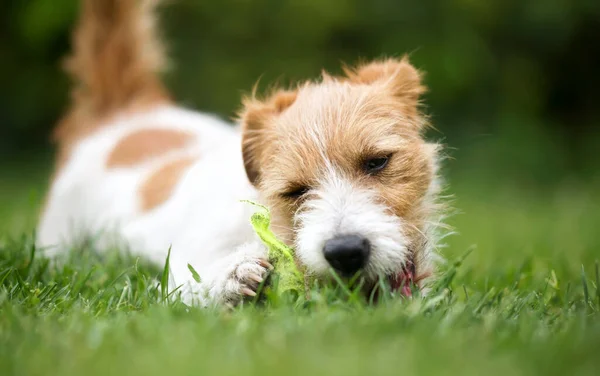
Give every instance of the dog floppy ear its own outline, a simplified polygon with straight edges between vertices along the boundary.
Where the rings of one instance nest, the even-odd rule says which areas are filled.
[[[420,72],[410,64],[407,57],[403,57],[401,60],[392,58],[360,65],[355,68],[346,68],[345,72],[350,81],[354,83],[372,85],[380,85],[390,91],[392,95],[403,101],[408,111],[413,115],[417,113],[417,109],[420,97],[426,91],[426,87],[422,85]]]
[[[247,98],[243,101],[243,109],[240,117],[240,121],[242,128],[242,155],[247,176],[250,182],[256,186],[260,178],[260,167],[263,156],[264,148],[268,134],[273,127],[272,120],[293,104],[297,95],[297,91],[279,90],[266,100],[262,101],[253,97]]]

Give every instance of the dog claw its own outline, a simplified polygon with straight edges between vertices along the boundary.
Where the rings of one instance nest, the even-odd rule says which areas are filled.
[[[260,284],[261,283],[263,282],[263,278],[255,274],[249,274],[248,277],[251,280],[256,282]]]
[[[257,293],[247,287],[242,287],[241,292],[245,295],[252,297],[255,297]]]
[[[258,261],[260,265],[268,269],[269,270],[273,270],[274,268],[272,264],[271,264],[267,261],[263,259],[259,259]]]

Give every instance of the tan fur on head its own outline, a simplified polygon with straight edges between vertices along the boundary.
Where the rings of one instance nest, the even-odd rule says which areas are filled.
[[[426,88],[421,82],[420,74],[409,62],[407,57],[400,59],[390,59],[363,64],[355,68],[344,67],[347,77],[335,77],[323,72],[323,81],[321,85],[342,85],[345,81],[357,86],[367,86],[379,91],[387,101],[393,100],[392,107],[396,107],[408,118],[405,125],[414,125],[415,129],[420,131],[426,123],[418,110],[420,96],[426,92]],[[251,182],[256,183],[260,174],[260,161],[263,154],[261,144],[268,142],[268,138],[274,127],[273,121],[295,102],[298,95],[298,90],[277,90],[265,100],[258,100],[254,94],[243,101],[243,109],[239,118],[242,126],[243,134],[242,147],[247,174]],[[305,83],[300,90],[318,86],[318,83]],[[383,102],[381,107],[385,107]]]
[[[246,172],[249,179],[254,185],[258,182],[260,174],[260,161],[258,157],[261,151],[255,149],[263,143],[267,130],[265,127],[271,124],[270,120],[280,114],[286,109],[295,101],[297,95],[296,91],[279,90],[266,101],[260,101],[254,97],[245,99],[243,103],[244,110],[240,117],[243,128],[242,149]]]
[[[108,117],[120,110],[132,110],[167,100],[167,94],[157,75],[161,71],[165,68],[166,63],[162,45],[156,35],[154,9],[160,0],[84,0],[78,25],[73,37],[74,51],[73,55],[67,59],[65,66],[75,84],[72,93],[72,103],[70,109],[55,131],[54,137],[60,143],[62,158],[74,142],[91,132]]]
[[[312,199],[311,192],[318,192],[332,173],[355,190],[374,193],[374,205],[382,205],[405,225],[397,230],[404,234],[407,247],[413,254],[418,274],[428,274],[426,263],[420,263],[426,247],[430,247],[432,240],[427,238],[427,224],[436,209],[430,196],[435,195],[434,180],[436,176],[437,145],[425,143],[421,134],[426,122],[419,110],[419,98],[425,91],[418,71],[405,58],[371,62],[346,71],[346,77],[333,77],[325,74],[321,82],[310,82],[300,86],[294,91],[278,91],[262,102],[254,98],[245,101],[241,119],[243,130],[243,153],[248,176],[257,187],[273,213],[273,218],[281,236],[291,242],[297,241],[299,221],[298,216],[305,210],[304,201]],[[364,173],[364,162],[372,158],[390,156],[386,169],[374,177]],[[290,198],[289,192],[301,191],[305,188],[309,193],[298,199]]]
[[[426,87],[421,84],[421,73],[410,64],[406,56],[400,60],[392,59],[377,61],[361,65],[356,68],[344,68],[345,73],[352,82],[364,84],[378,84],[402,100],[406,106],[406,110],[412,115],[417,115],[418,104],[420,96],[426,92]]]

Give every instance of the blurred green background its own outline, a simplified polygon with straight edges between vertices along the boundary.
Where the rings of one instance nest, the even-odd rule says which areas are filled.
[[[552,242],[547,235],[561,236],[567,249],[572,244],[587,258],[598,256],[594,230],[578,240],[577,232],[583,227],[596,226],[598,217],[589,214],[597,209],[599,180],[600,112],[600,0],[497,0],[493,1],[457,0],[402,1],[396,0],[176,0],[161,11],[163,29],[173,63],[165,78],[180,103],[229,118],[238,110],[241,95],[248,92],[260,77],[262,88],[276,81],[282,84],[318,77],[322,69],[338,73],[342,64],[365,59],[409,53],[414,64],[426,72],[425,83],[431,89],[424,99],[436,129],[428,137],[445,143],[448,157],[443,168],[460,214],[451,221],[463,235],[451,241],[458,253],[473,243],[489,248],[501,259],[503,246],[495,241],[503,235],[515,253],[536,251],[527,247],[527,239],[535,235],[540,242]],[[68,101],[68,81],[60,69],[60,59],[68,52],[70,35],[77,13],[77,0],[2,0],[0,10],[0,228],[15,232],[31,228],[52,166],[52,149],[47,137]],[[500,211],[502,221],[492,219]]]

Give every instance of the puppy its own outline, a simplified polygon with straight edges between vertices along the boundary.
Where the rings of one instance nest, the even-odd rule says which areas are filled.
[[[207,114],[190,111],[175,105],[158,77],[165,63],[162,47],[155,35],[155,0],[83,0],[80,22],[74,34],[74,55],[66,62],[74,84],[72,106],[55,131],[59,146],[57,167],[38,230],[37,244],[52,255],[65,250],[83,237],[94,238],[96,248],[105,249],[124,242],[130,250],[161,264],[171,248],[171,288],[180,287],[187,304],[237,304],[245,296],[253,296],[269,270],[267,252],[248,224],[253,208],[239,201],[245,198],[266,204],[272,212],[274,232],[296,250],[297,261],[311,274],[326,279],[332,267],[345,277],[361,273],[368,286],[384,276],[395,290],[411,282],[423,287],[424,279],[433,273],[437,231],[442,213],[436,201],[440,189],[437,176],[438,145],[425,142],[422,135],[426,122],[419,110],[419,99],[425,90],[418,71],[404,58],[378,61],[347,69],[343,78],[324,74],[320,80],[302,83],[292,90],[276,90],[267,99],[246,98],[236,127]],[[194,282],[188,263],[201,275],[201,283]]]

